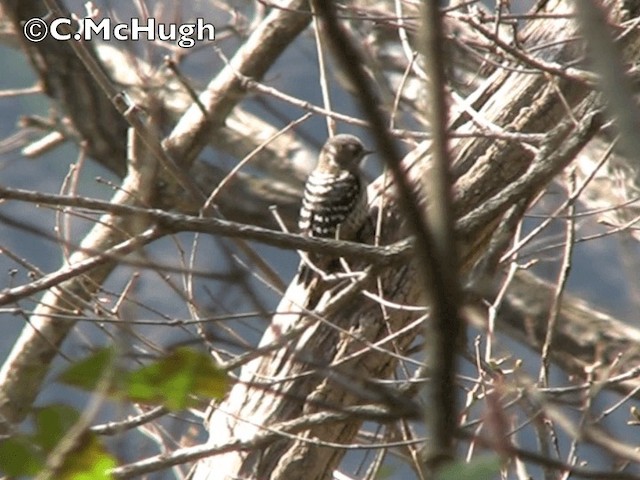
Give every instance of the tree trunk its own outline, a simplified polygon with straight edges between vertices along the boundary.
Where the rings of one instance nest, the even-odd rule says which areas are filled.
[[[408,414],[399,401],[400,393],[383,387],[376,382],[391,378],[397,366],[398,356],[403,356],[421,332],[421,313],[383,305],[362,296],[354,296],[346,306],[325,312],[336,291],[326,291],[310,315],[294,308],[294,315],[276,315],[262,345],[279,339],[273,331],[286,332],[305,321],[310,324],[298,338],[284,342],[284,346],[244,366],[238,382],[224,401],[214,406],[209,425],[210,444],[222,446],[234,439],[248,441],[258,433],[280,422],[326,410],[341,410],[350,406],[367,403],[383,404],[392,417]],[[474,108],[487,123],[514,132],[530,134],[547,133],[538,158],[520,142],[489,137],[455,139],[451,141],[456,173],[455,202],[458,221],[457,232],[463,259],[463,275],[467,274],[488,246],[492,234],[503,214],[517,202],[526,203],[545,187],[550,180],[567,165],[598,130],[598,117],[591,117],[599,106],[593,89],[579,79],[555,70],[546,75],[498,69],[486,80]],[[314,426],[293,436],[286,432],[267,446],[218,454],[200,462],[194,477],[198,480],[220,478],[329,479],[346,450],[330,446],[351,444],[364,419],[354,416],[347,421]],[[572,39],[580,35],[574,19],[531,20],[518,38],[523,48],[548,44],[553,46],[536,52],[535,57],[549,66],[562,65],[583,55],[583,44]],[[373,280],[364,286],[395,305],[415,306],[421,296],[411,263],[377,272],[377,284]],[[383,204],[381,243],[388,244],[402,239],[402,215],[388,186],[381,177],[370,187],[371,217],[374,223]],[[407,173],[417,185],[428,168],[428,142],[423,142],[403,160]],[[292,305],[307,305],[309,296],[319,296],[318,292],[298,291],[284,297],[278,312],[290,312]],[[561,15],[572,13],[572,1],[551,1],[544,4],[543,13]],[[612,21],[621,21],[623,13],[623,2],[606,2]],[[626,58],[634,58],[640,44],[634,34],[624,45]],[[457,132],[464,132],[469,117],[463,115],[456,119]],[[565,120],[572,115],[583,123],[571,127]],[[515,62],[505,61],[505,66],[518,67]]]

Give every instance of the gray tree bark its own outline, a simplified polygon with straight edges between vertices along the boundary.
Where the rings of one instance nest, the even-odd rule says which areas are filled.
[[[315,292],[297,291],[286,294],[271,327],[261,345],[280,341],[272,326],[285,333],[306,321],[307,326],[297,339],[284,338],[284,346],[246,365],[227,399],[214,407],[209,426],[211,447],[222,446],[236,438],[247,442],[258,433],[280,422],[329,409],[341,411],[352,406],[369,403],[382,404],[390,416],[415,415],[415,410],[402,404],[402,391],[383,388],[378,382],[390,378],[397,365],[397,357],[374,348],[383,345],[402,356],[420,333],[420,314],[393,307],[386,308],[371,299],[355,296],[343,308],[330,308],[335,291]],[[525,148],[522,142],[491,138],[453,139],[451,144],[456,170],[455,198],[458,236],[465,275],[488,248],[493,234],[506,211],[519,203],[526,205],[559,172],[568,165],[597,132],[600,125],[599,102],[592,86],[561,66],[583,56],[583,43],[572,40],[581,34],[574,19],[568,17],[560,21],[532,20],[522,31],[520,42],[523,48],[549,44],[554,46],[538,51],[535,56],[548,71],[545,75],[499,68],[485,81],[473,106],[487,123],[517,133],[548,133],[539,148]],[[199,480],[219,478],[328,479],[345,452],[330,445],[347,445],[352,442],[363,420],[356,415],[345,421],[313,426],[292,436],[288,431],[268,445],[241,451],[227,451],[212,456],[199,464],[194,477]],[[419,306],[421,297],[411,263],[377,272],[363,288],[373,290],[393,305]],[[402,216],[389,185],[381,177],[370,188],[372,222],[382,215],[381,244],[390,244],[403,239]],[[429,142],[423,142],[404,159],[407,174],[415,185],[420,185],[428,170]],[[549,1],[537,12],[560,15],[573,13],[572,2]],[[622,22],[628,13],[621,2],[604,2],[611,22]],[[632,33],[624,41],[625,58],[636,58],[640,44],[636,35]],[[291,305],[306,305],[309,297],[321,295],[322,299],[310,314]],[[463,114],[455,122],[460,132],[472,124]],[[504,66],[516,67],[517,63],[506,61]],[[579,124],[572,124],[567,118],[576,118]],[[354,265],[354,269],[364,269],[366,265]],[[373,243],[373,234],[365,240]]]
[[[211,456],[199,462],[195,478],[328,478],[345,454],[338,446],[352,443],[364,419],[380,421],[417,417],[414,390],[384,386],[422,333],[423,313],[397,307],[420,305],[422,296],[414,279],[414,265],[407,263],[374,269],[355,286],[343,285],[328,291],[308,291],[291,285],[261,344],[266,353],[243,366],[238,382],[224,401],[213,406],[209,424]],[[506,50],[504,65],[517,71],[496,70],[476,90],[472,107],[478,112],[488,136],[451,139],[451,148],[455,159],[457,232],[463,260],[462,276],[468,274],[490,247],[495,233],[509,226],[500,223],[516,204],[523,207],[562,170],[597,132],[601,117],[591,115],[601,107],[594,93],[594,76],[567,64],[583,55],[582,42],[572,41],[581,34],[572,18],[529,20],[519,39],[524,48],[548,44],[547,48],[519,57]],[[82,137],[92,139],[87,148],[91,156],[120,175],[126,175],[124,131],[127,126],[71,51],[60,51],[64,44],[30,44],[28,51],[46,86],[47,93],[64,107]],[[29,327],[4,368],[0,396],[0,414],[13,424],[22,421],[47,375],[49,363],[72,328],[74,321],[54,321],[53,312],[69,312],[69,299],[52,289],[37,330]],[[235,129],[230,114],[249,89],[229,69],[208,87],[204,98],[217,115],[215,125],[206,125],[196,109],[187,115],[169,147],[186,153],[183,166],[206,194],[226,173],[192,159],[210,137],[236,155],[243,150],[233,139],[248,124],[256,124],[257,119],[245,120]],[[552,359],[570,371],[579,373],[598,355],[610,360],[620,351],[638,348],[638,332],[611,319],[597,318],[590,309],[566,298],[560,337],[569,348],[552,352]],[[265,225],[264,205],[277,204],[290,225],[294,220],[298,193],[304,173],[304,167],[278,172],[278,183],[245,176],[235,176],[234,191],[242,190],[244,202],[237,202],[238,195],[220,195],[221,209],[230,218]],[[534,280],[519,277],[515,286],[527,285],[508,298],[508,313],[497,326],[536,349],[542,346],[549,298],[530,294],[550,290]],[[310,17],[298,13],[307,3],[293,1],[277,14],[279,22],[264,21],[265,36],[254,40],[265,45],[259,64],[253,63],[249,47],[234,59],[234,66],[246,76],[259,78],[284,48],[309,23]],[[380,243],[386,246],[404,239],[402,215],[392,185],[381,177],[370,186],[372,223],[381,222]],[[150,184],[145,178],[144,197],[148,205],[192,213],[199,208],[163,173]],[[423,141],[404,159],[405,170],[418,191],[428,173],[429,143]],[[288,136],[265,153],[265,172],[277,171],[271,159],[304,156],[305,148]],[[612,25],[620,25],[638,15],[639,2],[603,1]],[[2,12],[18,21],[42,14],[41,2],[3,1]],[[626,61],[637,61],[640,44],[636,31],[630,31],[619,41]],[[538,13],[559,14],[572,12],[572,1],[539,1]],[[117,262],[111,259],[86,273],[95,285],[100,285]],[[479,129],[464,110],[453,120],[458,133]],[[627,393],[637,389],[637,374],[609,385]],[[89,295],[80,278],[62,286],[64,291]],[[360,296],[362,288],[385,298],[386,304]],[[90,242],[91,251],[109,250],[111,242]],[[357,413],[362,405],[379,407],[379,415]],[[548,134],[541,143],[520,134]],[[124,232],[140,233],[140,224],[133,229],[115,225]],[[351,268],[366,271],[366,262],[354,262]],[[279,425],[283,428],[266,437],[264,432]],[[363,241],[373,243],[373,229]],[[539,307],[522,308],[522,301]],[[128,197],[113,199],[127,205]]]

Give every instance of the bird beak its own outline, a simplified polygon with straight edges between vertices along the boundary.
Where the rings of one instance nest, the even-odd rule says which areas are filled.
[[[365,150],[363,154],[363,156],[365,156],[369,155],[373,153],[375,153],[375,151],[373,150]]]

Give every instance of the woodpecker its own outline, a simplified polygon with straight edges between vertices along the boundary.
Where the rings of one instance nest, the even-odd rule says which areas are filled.
[[[366,220],[368,213],[368,206],[366,186],[360,168],[361,160],[369,153],[359,139],[353,135],[341,134],[328,139],[320,153],[317,166],[311,173],[306,182],[299,218],[299,228],[301,233],[308,236],[349,240],[354,240],[358,232]],[[318,258],[314,255],[308,258],[319,268],[324,267],[317,263]],[[301,277],[306,284],[309,277],[306,271]],[[305,271],[304,260],[301,272]]]

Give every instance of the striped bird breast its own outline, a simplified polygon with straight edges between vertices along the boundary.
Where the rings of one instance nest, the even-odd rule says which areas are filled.
[[[354,239],[358,231],[365,221],[368,214],[368,207],[366,187],[362,178],[358,175],[347,170],[343,170],[337,174],[315,171],[311,173],[306,183],[299,220],[300,232],[311,236],[335,238],[339,228],[339,239],[350,240]]]

